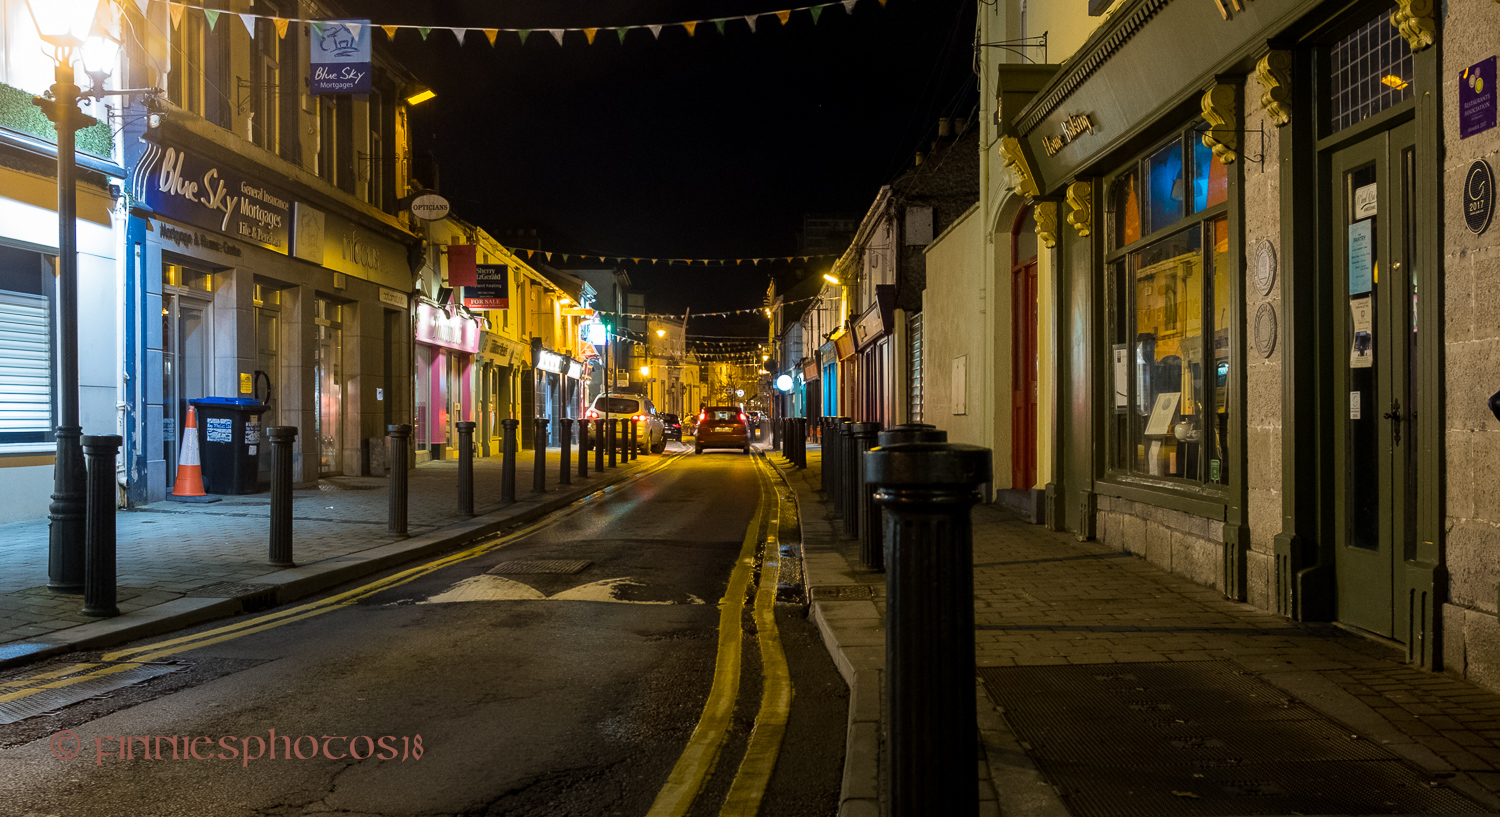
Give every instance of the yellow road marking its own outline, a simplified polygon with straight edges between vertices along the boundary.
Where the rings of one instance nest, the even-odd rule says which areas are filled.
[[[8,688],[29,686],[37,681],[58,678],[77,672],[99,666],[99,663],[89,662],[74,664],[58,669],[21,678],[0,682],[0,688]]]
[[[648,817],[680,817],[687,812],[714,767],[738,698],[741,671],[742,634],[741,617],[763,516],[764,476],[757,463],[758,495],[755,512],[746,532],[724,596],[720,602],[719,635],[714,678],[699,721],[686,746],[648,812]]]
[[[778,508],[769,525],[764,551],[760,584],[757,592],[754,613],[762,663],[763,686],[760,707],[741,764],[726,796],[720,817],[756,817],[768,784],[776,765],[788,720],[794,692],[784,651],[780,642],[774,607],[781,566],[778,534],[781,515],[778,495]]]
[[[70,685],[89,678],[120,672],[158,658],[207,646],[260,632],[349,606],[366,597],[404,584],[448,566],[480,556],[558,523],[581,511],[592,500],[613,486],[606,486],[564,510],[555,512],[512,533],[318,601],[255,617],[230,625],[165,641],[119,650],[102,656],[104,667],[97,664],[76,664],[68,668],[41,673],[6,682],[8,686],[25,685],[29,687],[1,695],[0,702],[22,699],[45,689]],[[74,678],[37,686],[30,686],[33,682],[68,674],[92,667],[99,667]],[[632,476],[639,478],[665,468],[681,455],[675,455]]]

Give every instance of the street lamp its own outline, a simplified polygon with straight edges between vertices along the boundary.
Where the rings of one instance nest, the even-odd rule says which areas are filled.
[[[80,440],[82,433],[79,417],[78,287],[75,131],[96,122],[77,107],[82,98],[145,92],[141,91],[103,91],[102,84],[112,70],[117,50],[113,43],[91,36],[100,0],[27,0],[27,6],[41,39],[54,48],[55,80],[47,97],[32,100],[55,125],[57,136],[57,160],[59,235],[57,265],[57,341],[60,383],[53,500],[49,508],[49,588],[56,592],[75,593],[83,591],[86,512],[85,485],[86,470]],[[86,93],[74,84],[74,61],[81,57],[94,86]]]

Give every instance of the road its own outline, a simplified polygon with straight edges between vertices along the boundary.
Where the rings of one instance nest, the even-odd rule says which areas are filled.
[[[778,540],[795,537],[794,510],[778,499],[774,471],[756,457],[727,453],[662,457],[662,467],[526,528],[446,557],[353,584],[320,599],[99,653],[68,656],[0,678],[0,695],[42,684],[39,673],[65,679],[137,664],[169,663],[174,670],[153,680],[0,728],[0,813],[23,815],[578,815],[713,814],[826,815],[836,812],[848,694],[797,599],[795,549]]]

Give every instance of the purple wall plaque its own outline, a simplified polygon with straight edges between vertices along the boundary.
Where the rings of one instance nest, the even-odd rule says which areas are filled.
[[[1465,139],[1495,127],[1497,122],[1496,103],[1496,58],[1492,56],[1477,63],[1461,73],[1459,84],[1459,125],[1460,137]]]

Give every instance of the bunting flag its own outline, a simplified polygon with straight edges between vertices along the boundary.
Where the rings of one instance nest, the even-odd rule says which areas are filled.
[[[496,40],[499,33],[499,29],[483,29],[483,32],[487,38],[491,46],[495,46]]]
[[[559,45],[559,46],[563,45],[564,29],[547,29],[548,33],[552,35]]]
[[[253,39],[255,36],[255,25],[257,18],[252,15],[244,14],[237,15],[245,26],[249,35]]]
[[[147,11],[151,0],[136,0],[136,3],[141,13],[144,15]]]
[[[524,251],[530,258],[533,252],[542,252],[550,262],[552,254],[559,255],[563,261],[568,261],[575,255],[581,260],[597,259],[599,263],[631,264],[657,264],[691,266],[696,265],[729,267],[738,266],[748,262],[755,266],[762,262],[771,263],[790,263],[796,261],[806,262],[840,257],[834,254],[747,258],[679,258],[600,255],[589,253],[550,251],[517,247],[504,247],[508,252],[517,256]]]
[[[857,0],[843,0],[842,4],[846,13],[851,15],[856,4]]]
[[[697,21],[690,21],[682,23],[682,25],[687,31],[690,37],[694,36],[697,24]]]
[[[596,28],[586,28],[584,31],[588,44],[593,45],[598,29]]]
[[[815,25],[817,24],[823,10],[821,6],[815,6],[810,9],[811,16]]]
[[[647,27],[653,34],[654,38],[658,39],[661,31],[663,27],[662,25],[648,25]]]
[[[681,313],[676,314],[652,312],[648,313],[614,312],[607,310],[599,310],[605,314],[621,317],[649,319],[653,318],[676,319],[707,317],[723,317],[753,313],[765,315],[768,309],[765,305],[755,307],[713,312],[705,312],[693,311],[689,314]],[[822,295],[814,295],[794,300],[782,301],[780,306],[787,306],[821,299]],[[741,336],[690,335],[689,339],[693,342],[707,342],[695,340],[698,337],[739,337]],[[629,335],[618,335],[622,340],[633,340]]]
[[[781,10],[774,13],[783,25],[787,25],[790,18],[791,12],[790,10]]]
[[[289,29],[290,20],[282,18],[273,18],[273,24],[277,33],[278,39],[284,39]]]
[[[417,29],[423,41],[426,41],[432,29],[429,27],[418,27]]]
[[[169,14],[172,26],[175,29],[180,27],[185,11],[185,7],[177,4],[169,4]]]
[[[531,33],[529,29],[520,29],[516,31],[516,32],[522,45],[524,45],[530,33]]]
[[[365,23],[351,20],[346,20],[342,23],[356,41],[358,40]]]
[[[723,35],[726,21],[725,19],[716,19],[712,22],[714,22],[719,34]]]
[[[221,12],[214,10],[204,9],[203,13],[207,22],[210,33],[214,30],[218,18]]]
[[[315,40],[323,37],[322,21],[313,21],[311,25],[313,37]]]
[[[756,33],[756,15],[750,15],[743,18],[747,23],[751,32]]]
[[[464,37],[468,29],[464,28],[452,28],[451,30],[460,45],[463,45]]]
[[[399,27],[392,25],[382,25],[381,28],[385,33],[389,40],[394,40]]]
[[[628,27],[619,27],[615,29],[617,33],[620,44],[624,44],[626,33],[629,30]]]

